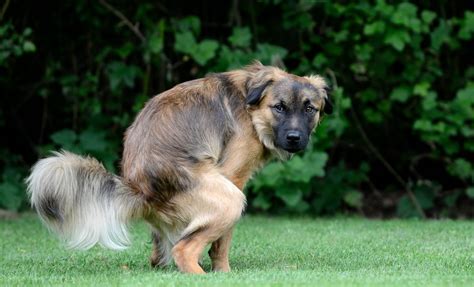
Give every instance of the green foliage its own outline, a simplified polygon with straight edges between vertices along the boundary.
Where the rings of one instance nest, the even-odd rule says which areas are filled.
[[[111,90],[118,92],[122,90],[127,87],[132,89],[135,85],[135,79],[140,75],[140,70],[137,66],[131,65],[127,65],[122,62],[115,61],[110,63],[107,67],[107,73],[109,80],[109,85]]]
[[[16,211],[20,209],[24,201],[23,195],[25,188],[24,184],[22,184],[22,174],[16,169],[12,168],[8,168],[3,171],[2,178],[0,185],[0,207]]]
[[[9,60],[13,60],[14,58],[19,57],[26,53],[32,53],[36,51],[36,46],[31,40],[32,32],[32,28],[26,28],[20,33],[15,31],[14,27],[11,23],[7,22],[6,24],[0,25],[0,68],[5,67],[9,64]]]
[[[307,153],[301,156],[295,156],[290,160],[286,162],[274,162],[265,167],[259,175],[252,181],[250,187],[257,195],[255,206],[265,210],[271,207],[272,198],[275,197],[281,200],[291,209],[295,209],[304,213],[309,208],[308,204],[304,201],[303,197],[311,192],[311,179],[315,177],[321,177],[325,175],[324,167],[328,158],[327,154],[322,152],[315,152],[313,153]]]
[[[254,177],[247,189],[250,210],[297,213],[330,214],[349,212],[407,217],[420,216],[417,205],[429,216],[472,216],[472,211],[466,211],[474,199],[474,72],[468,47],[474,33],[474,13],[466,3],[431,5],[427,2],[351,1],[343,3],[327,1],[292,1],[270,0],[241,4],[235,9],[225,1],[205,13],[200,11],[202,4],[186,4],[196,15],[187,15],[170,3],[141,2],[137,5],[113,4],[115,9],[131,21],[127,24],[106,6],[80,1],[57,4],[58,15],[68,15],[75,10],[74,17],[36,21],[34,15],[16,11],[0,25],[0,82],[2,89],[0,127],[10,134],[8,144],[0,148],[2,154],[17,154],[17,160],[0,159],[0,204],[2,208],[17,209],[25,205],[22,179],[11,175],[13,169],[24,178],[27,168],[37,156],[47,155],[50,150],[65,149],[98,157],[110,169],[117,170],[122,136],[136,114],[150,97],[181,82],[215,72],[238,68],[257,58],[265,64],[282,65],[290,72],[298,74],[322,74],[332,86],[331,98],[334,103],[334,114],[323,117],[305,153],[296,155],[288,162],[272,162]],[[30,70],[31,62],[38,68]]]
[[[340,161],[336,166],[329,168],[324,179],[319,180],[314,186],[317,197],[311,198],[311,203],[313,207],[313,213],[318,214],[333,214],[338,212],[345,206],[356,209],[361,208],[363,195],[359,190],[361,183],[367,180],[366,172],[370,169],[366,163],[362,163],[358,170],[354,170],[348,169],[344,162]]]
[[[15,154],[11,154],[8,149],[2,145],[0,148],[0,208],[16,211],[25,206],[25,187],[23,179],[26,174],[26,167],[25,163],[21,161],[21,157]],[[8,79],[3,74],[2,69],[14,64],[16,60],[26,54],[33,53],[37,50],[31,39],[32,35],[32,29],[27,27],[20,32],[17,32],[14,26],[11,22],[0,24],[0,76],[0,83]],[[5,125],[5,115],[7,111],[2,107],[0,114],[0,129]],[[5,97],[3,90],[1,97]]]
[[[8,152],[3,149],[0,149],[0,157],[3,158],[6,164],[1,174],[0,181],[0,208],[8,209],[13,211],[17,211],[24,207],[25,207],[24,192],[25,194],[25,186],[23,178],[25,177],[26,173],[25,167],[21,165],[20,158],[19,156],[9,154]]]
[[[436,196],[441,190],[441,186],[430,181],[419,181],[415,183],[410,183],[410,186],[413,191],[413,195],[416,199],[418,203],[423,210],[428,210],[434,207]],[[399,201],[397,208],[397,214],[398,216],[407,218],[412,217],[418,217],[420,216],[416,210],[413,200],[410,199],[408,195],[404,195]],[[455,198],[451,198],[451,201],[456,201],[457,197]],[[446,202],[446,205],[449,205],[449,202]],[[450,203],[453,204],[453,202]]]
[[[48,155],[46,151],[60,149],[69,151],[80,154],[88,154],[101,159],[101,160],[109,170],[114,171],[114,162],[119,158],[115,151],[118,148],[112,143],[106,139],[106,132],[89,129],[83,131],[79,134],[69,129],[64,129],[51,134],[51,140],[56,145],[52,146],[48,145],[42,148],[45,154]]]
[[[232,46],[236,47],[240,47],[244,48],[249,46],[251,43],[252,35],[250,30],[248,27],[244,27],[240,28],[241,27],[235,27],[232,32],[232,36],[229,36],[228,40]]]

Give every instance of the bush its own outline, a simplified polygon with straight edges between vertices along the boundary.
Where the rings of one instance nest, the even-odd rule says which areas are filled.
[[[122,134],[149,97],[183,81],[202,76],[211,71],[223,71],[244,65],[257,58],[266,64],[280,65],[297,74],[320,73],[331,83],[335,114],[325,118],[313,138],[308,151],[285,163],[273,162],[260,172],[247,187],[250,210],[289,213],[329,214],[354,212],[371,216],[461,217],[474,215],[471,207],[474,196],[474,169],[472,162],[474,151],[474,69],[470,62],[468,45],[474,30],[474,14],[465,3],[440,4],[431,8],[428,3],[355,1],[343,4],[330,2],[265,0],[257,2],[216,3],[209,7],[190,3],[142,1],[137,7],[124,1],[114,2],[114,6],[103,0],[93,4],[82,0],[62,2],[52,7],[32,1],[21,10],[10,7],[0,25],[0,63],[3,110],[0,114],[0,127],[9,140],[0,148],[1,156],[0,207],[12,209],[24,209],[24,188],[21,181],[29,165],[52,149],[63,148],[96,156],[114,171],[120,156]]]

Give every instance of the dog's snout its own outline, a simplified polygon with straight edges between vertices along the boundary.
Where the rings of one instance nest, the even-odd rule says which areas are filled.
[[[301,132],[297,131],[289,131],[286,136],[287,140],[291,142],[297,142],[301,140]]]

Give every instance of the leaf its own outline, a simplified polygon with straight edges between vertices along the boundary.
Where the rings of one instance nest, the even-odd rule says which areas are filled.
[[[24,37],[27,37],[31,35],[33,31],[32,30],[30,27],[28,27],[24,29],[23,34]]]
[[[394,16],[394,20],[398,23],[403,24],[410,24],[409,19],[410,21],[410,18],[416,17],[417,10],[416,6],[410,3],[406,2],[399,4],[396,11]]]
[[[428,111],[435,109],[438,106],[437,95],[435,92],[428,92],[426,96],[423,98],[422,102],[422,106],[423,110]]]
[[[363,196],[362,193],[356,190],[351,190],[344,195],[344,200],[349,206],[358,208],[362,207],[362,200]]]
[[[464,89],[458,90],[455,100],[461,105],[465,105],[469,106],[474,104],[474,83],[471,82],[471,83],[467,85]]]
[[[7,181],[0,183],[0,205],[9,210],[17,211],[20,207],[24,200],[23,191],[23,187],[19,184],[15,184],[11,182]]]
[[[350,67],[353,72],[357,74],[366,74],[367,72],[367,67],[365,63],[361,62],[358,62],[351,64]]]
[[[412,4],[407,2],[403,2],[397,6],[396,12],[392,15],[391,19],[393,23],[403,26],[412,30],[418,33],[420,31],[421,23],[417,16],[417,7]]]
[[[284,185],[277,188],[276,191],[275,195],[284,201],[288,206],[293,207],[295,206],[301,201],[303,194],[301,190],[297,188],[292,188],[285,185]]]
[[[61,146],[63,149],[70,150],[74,148],[77,137],[77,136],[75,132],[69,129],[64,129],[57,132],[53,133],[50,137],[53,142]]]
[[[450,174],[466,180],[470,179],[474,180],[474,171],[471,163],[468,161],[462,158],[458,158],[452,163],[448,165],[447,169]]]
[[[326,165],[329,155],[325,152],[312,152],[310,153],[306,153],[304,156],[304,161],[308,163],[307,167],[311,169],[311,172],[313,176],[317,176],[322,177],[326,174],[324,168]]]
[[[280,60],[284,59],[288,52],[286,49],[279,46],[277,46],[265,43],[261,43],[263,44],[257,44],[257,47],[256,58],[261,60],[264,64],[274,64]]]
[[[165,22],[162,18],[156,26],[156,28],[149,38],[148,43],[148,47],[151,53],[157,54],[161,52],[163,49],[164,41],[165,23]]]
[[[304,183],[308,183],[313,177],[320,176],[324,176],[325,173],[324,168],[328,157],[326,153],[322,152],[315,152],[311,153],[306,153],[303,157],[295,156],[290,160],[284,163],[285,170],[282,174],[285,180],[291,182]]]
[[[394,11],[394,6],[386,3],[384,0],[378,0],[377,2],[376,0],[375,10],[379,12],[380,12],[380,14],[387,16],[392,15]]]
[[[428,95],[428,90],[430,89],[431,85],[429,82],[421,82],[417,84],[416,84],[413,91],[414,94],[417,95],[424,97],[424,96]]]
[[[213,58],[219,45],[217,41],[211,40],[205,40],[198,44],[197,44],[195,39],[193,35],[189,32],[185,32],[176,34],[176,39],[174,47],[178,51],[190,55],[196,62],[202,66],[206,64],[209,60]]]
[[[199,64],[203,66],[211,59],[215,56],[215,53],[218,47],[219,46],[217,41],[211,40],[204,40],[195,47],[195,50],[192,51],[191,55],[194,60]]]
[[[376,34],[380,34],[384,33],[385,29],[385,23],[382,21],[377,21],[372,23],[364,25],[364,34],[370,36]]]
[[[191,32],[187,31],[188,32],[178,33],[175,36],[175,40],[174,49],[179,52],[181,52],[187,54],[191,54],[196,48],[196,42],[195,38]]]
[[[310,205],[305,201],[303,200],[299,200],[294,206],[291,206],[291,210],[300,213],[304,213],[309,211],[310,207]]]
[[[264,194],[260,193],[261,194],[258,194],[256,198],[252,201],[252,205],[255,207],[260,208],[264,210],[268,210],[271,206],[271,203],[269,199]]]
[[[341,31],[334,33],[334,35],[333,39],[334,43],[340,43],[346,40],[347,40],[348,36],[349,36],[349,32],[346,30],[341,30]]]
[[[441,189],[438,185],[435,185],[430,182],[426,183],[417,183],[417,184],[414,188],[414,194],[419,204],[422,209],[429,209],[433,207],[434,205],[435,194]]]
[[[383,120],[384,116],[378,111],[372,108],[365,108],[363,111],[363,113],[366,118],[369,122],[376,123],[381,123]]]
[[[251,44],[252,35],[249,28],[247,27],[235,27],[232,32],[232,34],[228,39],[231,44],[236,47],[247,47]]]
[[[183,18],[175,22],[176,27],[177,25],[177,30],[181,32],[192,32],[195,36],[199,36],[201,29],[201,25],[200,20],[198,17],[194,16],[189,16],[184,18]]]
[[[463,135],[467,138],[474,137],[474,129],[469,127],[470,126],[463,126],[459,129],[461,129],[462,136]]]
[[[409,35],[406,31],[402,30],[390,30],[386,35],[384,41],[385,44],[388,44],[392,46],[395,50],[399,51],[403,51],[404,48],[406,43],[409,43],[410,39]]]
[[[452,111],[450,118],[459,125],[464,126],[463,129],[468,133],[472,125],[465,125],[464,123],[470,119],[474,118],[474,84],[470,82],[465,88],[458,90],[455,99],[451,103],[450,107]]]
[[[391,91],[390,98],[391,100],[398,101],[403,103],[406,102],[410,95],[410,91],[408,87],[404,86],[403,86],[395,88],[392,92]]]
[[[357,59],[358,59],[361,61],[368,61],[371,59],[373,52],[373,48],[370,44],[364,43],[365,44],[357,45],[355,47],[355,51]]]
[[[443,44],[449,42],[451,38],[450,39],[451,28],[446,22],[445,20],[441,20],[438,26],[431,34],[431,46],[433,50],[438,51],[442,45]]]
[[[453,207],[456,203],[458,199],[461,194],[461,192],[459,191],[455,191],[454,193],[447,195],[443,198],[443,202],[449,207]]]
[[[471,186],[467,188],[466,191],[466,195],[471,198],[474,199],[474,186]]]
[[[401,197],[397,205],[397,214],[399,217],[406,218],[411,218],[416,217],[414,218],[419,218],[420,216],[415,207],[408,197],[409,196],[403,195],[405,196]]]
[[[163,39],[162,35],[157,34],[153,34],[150,38],[148,43],[150,51],[153,53],[157,54],[161,52],[163,48]]]
[[[436,13],[429,10],[425,10],[421,12],[421,17],[424,22],[429,25],[436,17]]]
[[[26,52],[34,52],[36,51],[36,47],[34,43],[28,40],[26,40],[23,44],[23,50]]]
[[[115,61],[110,63],[107,67],[107,72],[109,80],[110,89],[113,91],[117,91],[122,85],[130,88],[134,87],[136,77],[140,74],[140,70],[137,66],[131,65],[127,65],[122,62]]]
[[[430,120],[424,119],[419,119],[414,122],[413,127],[415,130],[419,130],[429,132],[436,130],[435,126]]]
[[[312,63],[316,68],[320,68],[327,64],[328,63],[328,59],[323,55],[325,54],[320,53],[316,55],[313,60]]]
[[[84,131],[79,135],[80,146],[86,151],[89,152],[101,152],[105,151],[107,146],[107,142],[105,138],[105,133],[101,131],[97,131],[89,129]]]
[[[289,161],[285,164],[287,172],[286,172],[284,176],[290,181],[305,183],[308,183],[313,176],[313,169],[306,165],[306,164],[302,159],[301,157],[295,156]]]
[[[127,42],[119,48],[118,47],[115,51],[120,58],[123,59],[127,58],[132,52],[134,48],[134,46],[131,42]]]
[[[472,11],[466,11],[464,15],[465,16],[461,24],[460,31],[459,29],[458,35],[461,39],[466,40],[467,40],[471,39],[472,35],[474,32],[474,12]]]
[[[262,169],[252,181],[252,185],[257,192],[264,187],[274,188],[279,183],[281,179],[278,175],[282,174],[285,169],[281,162],[272,162]]]
[[[251,62],[255,57],[254,53],[249,53],[239,49],[231,49],[225,45],[221,45],[217,62],[217,69],[227,70],[239,68]]]

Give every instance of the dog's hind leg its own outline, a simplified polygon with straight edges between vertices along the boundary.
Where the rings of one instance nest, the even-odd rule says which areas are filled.
[[[210,243],[218,237],[217,241],[221,240],[223,244],[227,245],[224,249],[228,251],[230,242],[230,233],[228,232],[223,235],[219,236],[224,231],[218,228],[210,227],[205,227],[180,240],[173,248],[172,253],[176,264],[181,272],[200,274],[205,273],[198,261],[206,245]],[[224,258],[218,258],[212,258],[213,270],[218,271],[230,271],[228,260],[228,253],[226,253]],[[221,250],[220,255],[224,253]]]
[[[158,230],[153,230],[151,235],[152,237],[152,253],[150,257],[150,264],[153,268],[156,267],[161,267],[164,265],[163,262],[163,256],[164,258],[163,250],[160,244],[161,244],[161,239]]]
[[[186,273],[203,274],[205,273],[199,263],[199,259],[202,252],[205,247],[208,243],[209,239],[209,234],[206,232],[201,232],[194,234],[189,238],[184,239],[179,241],[174,247],[172,251],[175,262],[180,271]]]
[[[172,254],[176,264],[180,271],[190,273],[205,273],[199,265],[198,261],[206,245],[218,241],[222,247],[216,254],[216,261],[213,262],[213,268],[216,270],[228,271],[228,251],[230,243],[231,231],[236,222],[240,219],[242,211],[245,205],[245,197],[241,191],[231,182],[223,176],[217,173],[209,173],[204,176],[198,188],[182,195],[174,198],[175,202],[181,208],[180,215],[189,219],[189,223],[183,231],[180,238],[172,249]]]
[[[224,234],[218,239],[212,243],[211,249],[209,251],[209,255],[211,259],[212,263],[212,271],[229,272],[230,270],[229,259],[228,257],[231,244],[232,234],[232,229]]]
[[[173,245],[172,240],[168,237],[170,230],[152,227],[152,252],[150,258],[150,263],[152,267],[163,267],[167,265],[171,262],[172,258],[171,249],[172,251]]]

